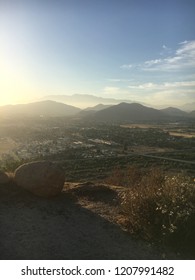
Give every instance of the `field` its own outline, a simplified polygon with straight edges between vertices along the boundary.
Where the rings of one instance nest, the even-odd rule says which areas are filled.
[[[195,133],[186,133],[182,132],[184,133],[177,131],[179,132],[175,131],[177,132],[173,131],[169,131],[169,134],[172,136],[180,137],[187,138],[195,138]]]
[[[159,166],[165,170],[174,171],[185,171],[194,175],[195,149],[195,137],[185,137],[195,135],[195,126],[192,122],[170,123],[142,123],[119,125],[121,124],[91,123],[85,123],[78,121],[61,118],[53,118],[49,119],[44,119],[26,120],[18,122],[15,120],[11,123],[1,123],[0,128],[1,137],[0,142],[0,154],[4,154],[0,162],[0,166],[5,170],[12,171],[19,165],[24,162],[43,159],[59,161],[65,170],[68,181],[101,180],[107,177],[115,167],[119,167],[124,168],[130,165],[135,165],[141,168],[146,168],[152,166]]]
[[[178,137],[189,138],[195,138],[195,129],[193,128],[190,129],[190,128],[178,123],[160,124],[139,124],[135,123],[137,124],[129,124],[121,125],[121,127],[128,128],[133,128],[148,129],[152,129],[150,128],[157,129],[161,129],[166,132],[170,134],[169,135]]]

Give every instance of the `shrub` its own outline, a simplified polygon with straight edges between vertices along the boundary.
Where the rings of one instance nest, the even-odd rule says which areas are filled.
[[[174,246],[177,250],[189,252],[195,254],[195,249],[193,245],[195,242],[195,183],[193,179],[183,174],[178,174],[173,176],[164,174],[160,169],[153,169],[140,176],[139,180],[136,180],[134,184],[130,180],[130,187],[125,190],[120,196],[120,204],[125,215],[128,219],[128,228],[130,232],[143,237],[149,240],[159,241],[163,244]]]
[[[141,169],[140,169],[135,166],[129,166],[125,169],[121,169],[118,165],[113,171],[111,175],[105,180],[105,183],[114,185],[119,186],[131,187],[132,186],[139,182],[141,175],[142,177],[142,173]]]
[[[10,157],[9,159],[4,160],[2,164],[1,165],[2,170],[4,170],[4,171],[9,173],[10,172],[12,173],[13,172],[21,165],[30,161],[26,160],[22,160],[22,159],[20,160],[14,159]]]

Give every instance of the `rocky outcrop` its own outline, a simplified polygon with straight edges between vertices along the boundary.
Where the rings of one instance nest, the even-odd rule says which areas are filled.
[[[56,164],[52,162],[44,161],[36,161],[38,162],[33,162],[21,165],[21,166],[17,168],[14,174],[14,180],[17,185],[22,187],[27,190],[36,195],[45,197],[49,197],[57,195],[62,191],[65,179],[64,171]]]
[[[10,181],[9,176],[5,173],[1,171],[0,172],[0,184],[5,184],[9,182]]]

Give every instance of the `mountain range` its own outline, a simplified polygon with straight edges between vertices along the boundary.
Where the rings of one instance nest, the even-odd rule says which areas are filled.
[[[123,102],[116,105],[107,105],[101,104],[82,110],[80,108],[54,101],[49,100],[45,101],[41,101],[32,103],[15,105],[0,106],[0,118],[27,117],[63,117],[70,116],[85,120],[86,121],[114,122],[124,122],[147,121],[176,120],[187,118],[195,118],[195,110],[189,113],[183,111],[177,108],[170,107],[160,110],[145,106],[138,103],[127,103]]]
[[[133,101],[129,100],[126,100],[110,98],[105,98],[92,95],[84,94],[75,94],[73,95],[51,95],[43,97],[41,100],[50,100],[59,102],[64,103],[69,105],[78,107],[84,109],[88,107],[93,107],[100,104],[109,105],[114,105],[118,104],[122,102],[130,103]]]
[[[148,104],[142,102],[124,99],[106,98],[88,94],[76,94],[72,95],[50,95],[43,97],[41,100],[37,100],[40,101],[49,100],[58,102],[66,104],[83,109],[90,110],[99,110],[99,108],[94,108],[96,105],[97,107],[116,105],[122,103],[138,103],[149,107],[149,106],[159,110],[168,107],[168,106],[162,104],[157,106],[152,106]],[[195,102],[191,102],[193,103],[188,103],[181,106],[178,106],[178,109],[189,113],[190,112],[194,110],[195,110]]]
[[[111,122],[119,122],[138,121],[144,121],[161,120],[165,119],[167,116],[165,113],[159,110],[144,106],[140,104],[136,103],[130,103],[132,104],[126,103],[119,103],[121,104],[114,105],[110,107],[96,112],[92,115],[90,117],[91,120],[99,121],[104,122],[104,121]]]

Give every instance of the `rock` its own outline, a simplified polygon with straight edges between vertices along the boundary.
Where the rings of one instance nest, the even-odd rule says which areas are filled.
[[[0,172],[0,184],[7,184],[10,180],[7,174],[1,171]]]
[[[14,176],[14,180],[18,186],[20,186],[34,194],[39,196],[48,197],[57,195],[62,191],[64,184],[65,178],[64,171],[56,164],[52,162],[44,161],[36,161],[38,162],[33,162],[25,164],[22,165],[15,170]]]

